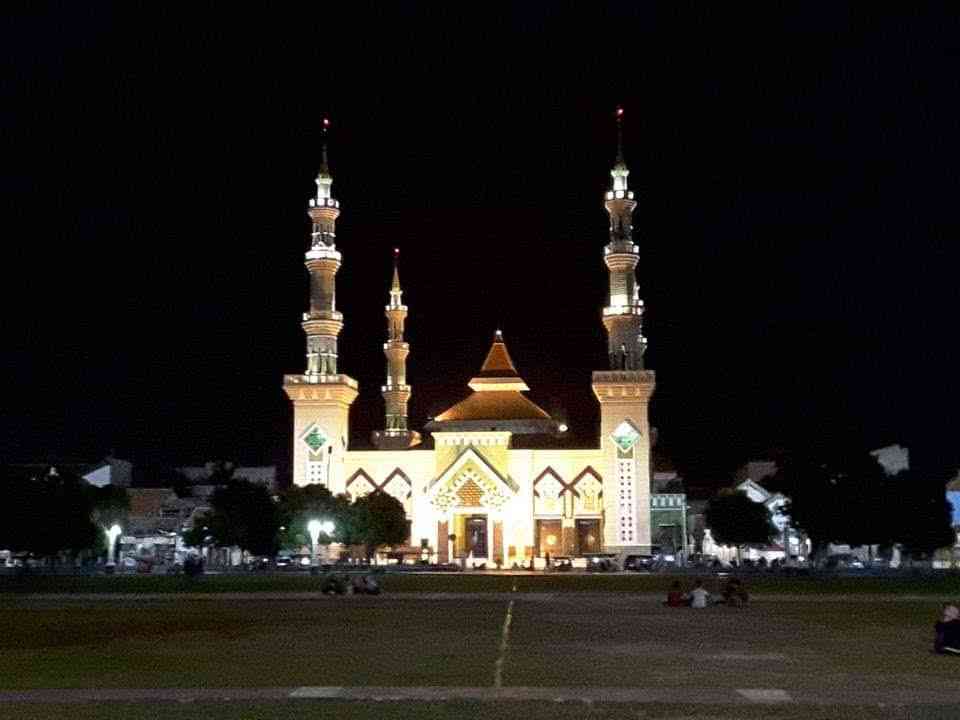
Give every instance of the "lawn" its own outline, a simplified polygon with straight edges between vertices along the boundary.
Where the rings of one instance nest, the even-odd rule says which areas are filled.
[[[310,592],[318,590],[322,579],[305,574],[251,574],[208,575],[195,579],[178,576],[0,576],[0,595],[24,593],[135,593]],[[675,576],[667,575],[563,573],[527,575],[468,573],[402,573],[388,572],[382,576],[385,590],[392,593],[415,592],[510,592],[515,584],[518,592],[666,592],[672,582],[679,578],[686,588],[696,579],[691,575]],[[942,573],[915,576],[905,573],[888,577],[865,576],[833,576],[789,577],[767,574],[746,576],[750,591],[754,593],[825,594],[908,594],[955,595],[960,599],[960,574]],[[709,586],[719,583],[715,575],[704,575]]]
[[[172,596],[168,601],[1,600],[0,609],[7,621],[0,637],[0,689],[130,687],[453,686],[491,686],[508,602],[497,598],[426,600],[395,598],[330,597],[313,600],[185,600]],[[826,603],[807,601],[759,603],[744,609],[672,610],[622,594],[569,594],[548,598],[518,595],[513,605],[509,643],[502,669],[503,686],[671,687],[880,688],[960,688],[960,664],[930,653],[931,629],[939,608],[938,602]]]

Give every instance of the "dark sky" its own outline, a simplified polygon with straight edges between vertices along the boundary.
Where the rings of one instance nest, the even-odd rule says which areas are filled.
[[[626,154],[638,200],[639,283],[647,306],[648,363],[659,381],[651,412],[664,448],[696,484],[725,483],[727,470],[765,449],[837,441],[870,448],[896,441],[910,446],[915,464],[943,473],[960,465],[956,355],[960,181],[960,25],[957,14],[927,9],[868,15],[824,4],[765,14],[720,5],[681,13],[672,6],[518,4],[482,12],[368,8],[343,15],[325,3],[280,16],[272,6],[214,11],[71,4],[6,11],[2,39],[3,348],[2,453],[6,459],[98,455],[112,449],[141,463],[192,462],[218,457],[258,463],[288,463],[291,419],[280,378],[305,366],[300,314],[306,307],[307,202],[318,167],[320,119],[331,115],[334,194],[341,202],[338,306],[347,320],[340,342],[341,367],[362,384],[351,418],[356,441],[382,425],[383,342],[391,247],[399,246],[409,329],[413,425],[464,396],[498,326],[539,404],[562,413],[584,444],[596,440],[598,411],[589,388],[590,371],[606,364],[599,310],[605,301],[607,221],[602,201],[615,151],[612,111],[619,102],[626,108]]]

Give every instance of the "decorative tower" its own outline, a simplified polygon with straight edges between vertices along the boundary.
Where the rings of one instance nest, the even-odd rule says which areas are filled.
[[[306,369],[303,375],[288,375],[284,377],[284,389],[294,405],[294,427],[293,480],[295,485],[322,484],[336,494],[344,491],[343,465],[349,434],[349,408],[358,394],[357,381],[337,371],[337,338],[343,326],[343,316],[335,308],[336,274],[341,264],[341,254],[336,248],[335,224],[340,212],[339,203],[331,194],[332,179],[327,160],[327,135],[330,120],[324,118],[322,129],[322,163],[316,181],[317,195],[309,201],[308,213],[312,221],[312,238],[305,262],[310,278],[310,310],[303,314],[302,326],[306,335]]]
[[[402,292],[398,271],[399,249],[394,249],[394,260],[393,278],[385,313],[387,319],[388,339],[384,346],[384,351],[387,361],[387,371],[386,384],[381,387],[385,405],[386,419],[385,430],[372,433],[372,441],[379,449],[390,450],[408,448],[420,442],[420,434],[408,429],[407,407],[411,392],[410,386],[406,384],[406,359],[409,353],[409,345],[403,337],[407,308],[402,302]]]
[[[610,239],[604,250],[604,259],[609,271],[609,301],[603,312],[603,323],[607,333],[610,370],[593,372],[592,388],[601,406],[601,448],[604,452],[604,545],[609,549],[647,551],[650,546],[650,437],[648,405],[655,386],[654,372],[643,369],[643,357],[647,343],[642,333],[643,303],[639,298],[635,272],[639,259],[639,249],[632,238],[632,214],[636,206],[633,193],[628,187],[629,171],[623,157],[622,130],[623,109],[618,107],[616,114],[618,143],[616,161],[611,171],[612,187],[606,194],[605,206],[610,218]]]

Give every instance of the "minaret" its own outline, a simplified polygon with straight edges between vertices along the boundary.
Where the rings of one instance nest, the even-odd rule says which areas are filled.
[[[411,392],[410,386],[406,384],[406,359],[409,353],[409,345],[403,337],[407,308],[402,302],[402,290],[400,284],[398,267],[399,249],[395,249],[392,285],[389,294],[389,304],[384,308],[387,320],[388,340],[383,346],[387,362],[387,372],[386,383],[381,389],[385,404],[386,416],[385,430],[373,432],[372,440],[379,449],[404,449],[420,443],[420,433],[411,432],[408,427],[407,407]]]
[[[340,213],[338,201],[332,197],[331,188],[333,180],[328,165],[326,136],[329,126],[329,120],[324,117],[323,124],[322,163],[316,180],[317,190],[316,198],[310,198],[308,213],[312,221],[311,249],[306,253],[306,264],[310,277],[310,311],[304,314],[302,325],[307,337],[307,366],[305,374],[309,376],[337,375],[337,338],[343,326],[342,315],[335,309],[335,276],[341,265],[341,255],[336,248],[336,221]]]
[[[617,155],[614,167],[611,171],[612,187],[606,194],[605,206],[610,218],[610,238],[604,252],[604,259],[609,271],[609,301],[603,312],[603,321],[608,337],[608,352],[611,369],[637,370],[643,368],[643,357],[647,343],[642,331],[644,304],[639,298],[635,275],[635,270],[639,260],[638,247],[632,240],[632,215],[636,205],[633,191],[628,189],[629,171],[624,160],[622,142],[622,127],[623,109],[618,107],[616,114],[617,130]]]
[[[616,114],[618,140],[616,161],[611,171],[612,187],[606,194],[605,206],[610,217],[610,238],[604,249],[604,259],[609,271],[609,301],[603,312],[603,323],[607,333],[610,370],[594,372],[592,386],[601,408],[601,448],[603,452],[604,546],[611,551],[649,552],[651,542],[650,513],[650,435],[648,406],[655,387],[655,373],[643,369],[643,357],[647,344],[642,332],[643,302],[639,298],[635,272],[639,259],[639,249],[632,238],[632,214],[636,206],[633,193],[628,187],[629,171],[623,157],[622,134],[623,109],[618,108]]]
[[[327,159],[327,135],[330,120],[324,118],[322,128],[322,162],[316,181],[317,195],[309,201],[308,214],[312,221],[312,236],[310,248],[304,257],[310,280],[310,311],[303,314],[302,326],[306,335],[306,369],[303,375],[288,375],[284,377],[284,389],[294,404],[294,427],[293,480],[295,485],[322,484],[336,494],[344,491],[343,464],[349,435],[348,412],[358,393],[358,385],[354,379],[338,373],[337,338],[343,326],[343,316],[335,308],[335,278],[341,264],[341,255],[336,246],[335,224],[340,213],[339,203],[331,194],[332,179]]]

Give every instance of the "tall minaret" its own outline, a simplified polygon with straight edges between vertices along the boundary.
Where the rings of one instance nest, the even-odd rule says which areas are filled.
[[[603,321],[608,337],[608,352],[611,369],[637,370],[643,368],[643,358],[647,342],[642,333],[644,303],[639,298],[635,275],[635,270],[639,260],[638,247],[632,240],[632,215],[636,205],[633,191],[628,189],[629,171],[623,158],[622,127],[623,109],[618,107],[616,114],[617,132],[617,155],[614,167],[611,171],[612,187],[606,194],[605,206],[610,218],[610,238],[604,252],[604,259],[609,271],[609,301],[603,312]]]
[[[296,485],[322,484],[336,494],[344,492],[343,464],[349,435],[348,410],[358,394],[357,381],[337,371],[337,338],[343,326],[343,316],[335,308],[336,274],[341,264],[341,255],[336,246],[335,224],[340,212],[339,203],[331,194],[332,179],[327,159],[327,136],[330,121],[324,118],[322,128],[322,162],[316,181],[317,195],[309,201],[308,214],[312,221],[311,245],[305,256],[305,262],[310,278],[310,310],[303,314],[302,326],[306,335],[306,369],[303,375],[288,375],[284,377],[284,389],[294,404],[294,429],[293,480]]]
[[[612,551],[629,550],[648,552],[651,544],[650,511],[650,435],[648,407],[655,385],[654,372],[642,369],[646,340],[642,334],[643,302],[639,298],[635,272],[639,259],[639,249],[632,238],[632,214],[636,206],[633,192],[628,189],[628,170],[623,156],[622,137],[623,110],[618,108],[616,114],[618,143],[615,165],[611,171],[612,187],[606,194],[605,205],[610,217],[610,239],[604,250],[604,259],[609,271],[609,303],[603,310],[603,323],[608,335],[608,350],[610,370],[594,372],[592,386],[601,408],[601,449],[603,453],[604,547]]]
[[[386,409],[386,419],[385,430],[373,432],[373,442],[379,449],[404,449],[420,443],[420,433],[411,432],[408,427],[407,407],[411,392],[410,386],[406,384],[406,359],[409,353],[409,345],[403,337],[407,308],[402,302],[402,290],[400,284],[398,267],[399,257],[399,249],[395,249],[392,285],[389,294],[389,304],[384,308],[387,320],[388,340],[383,346],[387,361],[387,371],[386,384],[381,387]]]

